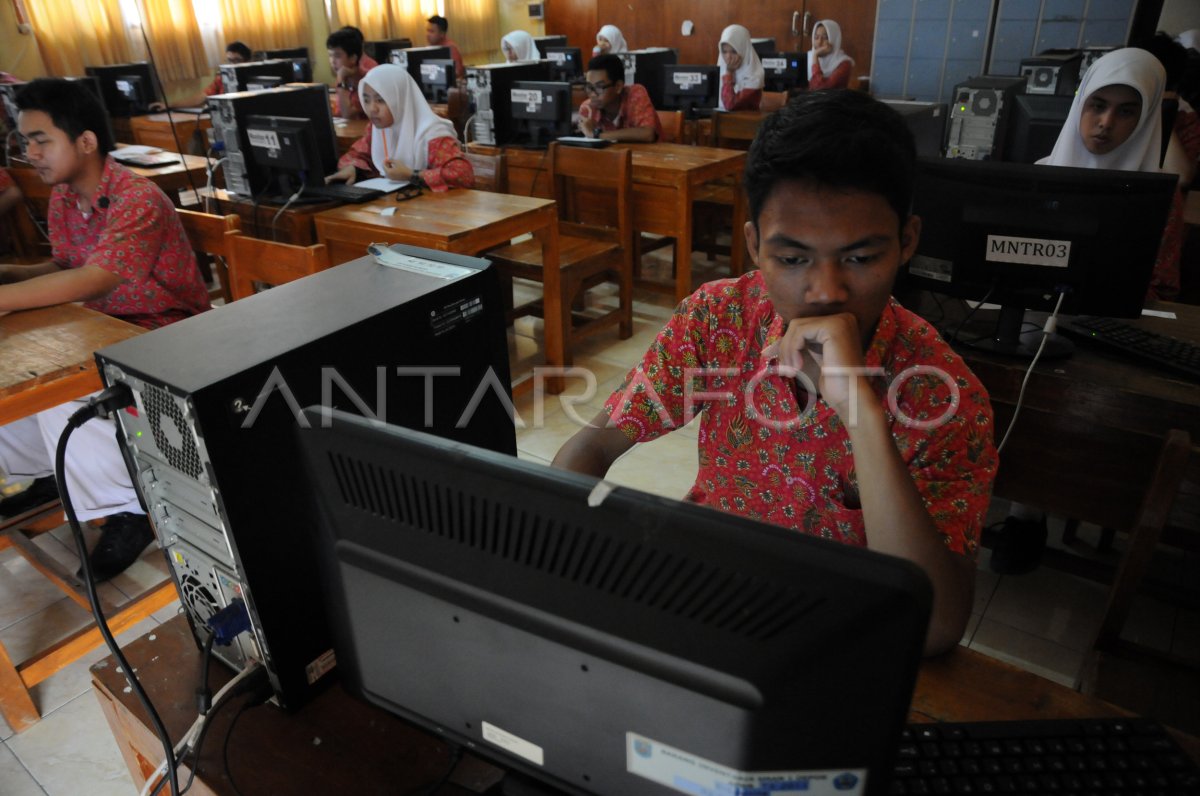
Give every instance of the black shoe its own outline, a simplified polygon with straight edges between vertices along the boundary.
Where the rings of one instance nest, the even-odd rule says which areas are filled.
[[[0,519],[18,516],[48,503],[55,502],[59,500],[55,479],[52,475],[35,479],[24,491],[0,501]]]
[[[994,573],[1016,575],[1029,573],[1038,567],[1046,546],[1047,536],[1047,524],[1044,516],[1037,520],[1025,519],[1010,516],[1005,519],[1002,528],[995,533],[990,561],[990,568]]]
[[[124,512],[107,517],[98,542],[89,556],[93,577],[96,582],[106,581],[119,574],[136,561],[147,545],[155,540],[147,515]],[[82,568],[76,574],[82,579]]]

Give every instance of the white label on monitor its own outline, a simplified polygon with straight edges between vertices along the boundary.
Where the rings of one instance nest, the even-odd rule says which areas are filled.
[[[129,81],[121,80],[116,80],[115,82],[117,89],[123,93],[127,94],[133,90],[133,86]]]
[[[428,80],[436,80],[442,71],[442,66],[435,64],[423,64],[420,65],[420,70],[422,77]]]
[[[909,262],[908,268],[911,275],[949,283],[952,279],[954,262],[922,255],[914,255]]]
[[[733,769],[627,731],[627,771],[676,791],[697,796],[752,794],[766,796],[861,796],[865,791],[867,773],[866,769],[843,769],[796,771],[746,772]]]
[[[246,132],[251,146],[270,149],[280,149],[280,144],[276,132],[268,130],[261,130],[251,129]]]
[[[511,89],[511,100],[513,104],[540,105],[542,101],[542,92],[538,90],[520,89]]]
[[[1064,268],[1068,267],[1071,247],[1071,241],[1026,238],[994,235],[988,235],[985,259],[989,261],[1015,263]]]
[[[534,744],[484,721],[482,725],[482,733],[485,740],[505,750],[539,766],[544,766],[544,754],[542,748]]]
[[[567,54],[562,52],[551,52],[547,54],[548,59],[554,62],[561,67],[566,61]]]
[[[787,58],[763,58],[761,61],[762,67],[767,70],[775,70],[782,71],[787,69]]]
[[[695,85],[699,85],[703,82],[702,73],[698,72],[676,72],[673,76],[673,81],[677,86],[684,87]]]

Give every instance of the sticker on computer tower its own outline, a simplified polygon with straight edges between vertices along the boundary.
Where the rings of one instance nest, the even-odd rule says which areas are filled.
[[[843,769],[795,771],[749,772],[736,770],[634,733],[626,732],[627,771],[679,792],[700,796],[722,796],[726,794],[754,794],[758,796],[853,796],[865,793],[867,774],[866,769]]]
[[[1069,265],[1071,242],[1064,240],[1039,239],[994,235],[987,235],[985,260],[995,262],[1003,262],[1065,268]]]
[[[698,72],[675,72],[673,76],[673,80],[676,85],[682,87],[686,87],[694,85],[700,85],[703,81],[702,73]]]
[[[544,751],[541,747],[491,724],[483,720],[482,725],[482,735],[485,740],[507,751],[539,766],[544,765]]]

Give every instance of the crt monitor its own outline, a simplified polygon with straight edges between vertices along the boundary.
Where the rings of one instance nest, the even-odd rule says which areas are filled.
[[[806,72],[807,54],[803,52],[768,52],[760,56],[764,72],[764,90],[778,92],[788,91],[792,89],[807,87],[808,81]]]
[[[257,60],[267,60],[280,59],[292,61],[293,66],[293,78],[290,82],[311,83],[313,79],[312,68],[307,46],[264,51],[254,54]]]
[[[111,117],[128,117],[150,113],[150,105],[158,100],[156,75],[152,66],[146,61],[124,64],[87,67],[86,74],[99,80],[103,101]]]
[[[570,135],[572,131],[572,107],[570,84],[563,82],[519,81],[513,83],[510,92],[514,135],[510,143],[528,145],[539,148],[547,146],[550,142],[560,137]]]
[[[226,93],[241,91],[253,91],[277,87],[295,81],[295,67],[291,61],[280,59],[238,64],[221,64],[220,73]]]
[[[974,342],[978,347],[1017,357],[1034,354],[1041,339],[1040,324],[1022,336],[1024,309],[1053,310],[1059,293],[1064,293],[1062,313],[1121,317],[1139,317],[1175,190],[1175,175],[946,159],[920,158],[912,211],[923,220],[917,253],[907,265],[906,286],[1002,305],[998,326],[990,338]],[[1059,338],[1052,338],[1042,356],[1067,355],[1071,346]]]
[[[658,796],[678,792],[695,794],[888,793],[890,766],[907,713],[930,612],[931,588],[925,574],[910,562],[623,487],[601,493],[599,480],[336,412],[322,429],[320,409],[308,409],[309,429],[296,432],[309,478],[295,490],[319,498],[317,557],[321,562],[341,679],[348,691],[535,780],[502,792]]]
[[[544,56],[551,64],[551,78],[556,81],[577,82],[582,81],[584,66],[581,49],[576,47],[554,46],[541,49]]]
[[[1067,119],[1074,97],[1049,94],[1027,94],[1016,96],[1008,118],[1008,127],[1002,159],[1006,161],[1020,163],[1033,163],[1050,154]]]
[[[397,38],[389,40],[366,41],[363,45],[363,53],[380,63],[391,63],[391,52],[414,47],[410,38]]]
[[[718,106],[719,94],[719,67],[715,65],[672,65],[663,67],[663,100],[662,109],[667,110],[683,110],[688,118],[692,118],[709,113]]]
[[[419,85],[426,100],[432,103],[446,103],[448,99],[448,90],[456,86],[456,65],[452,59],[432,59],[421,62]]]
[[[415,82],[421,84],[421,64],[431,60],[446,60],[451,59],[452,55],[449,48],[445,46],[427,46],[393,50],[390,54],[390,62],[405,67]]]

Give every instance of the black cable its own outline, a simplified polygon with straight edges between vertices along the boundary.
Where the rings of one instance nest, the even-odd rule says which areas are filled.
[[[984,296],[966,315],[959,323],[952,333],[948,342],[952,344],[958,342],[958,337],[964,327],[983,304],[987,303],[988,300],[997,289],[998,283],[994,281]]]
[[[211,701],[212,695],[209,686],[209,666],[216,637],[216,632],[211,632],[204,645],[200,667],[199,680],[201,684],[198,688],[197,693],[199,714],[203,715],[207,714],[211,708]]]
[[[235,783],[232,771],[230,767],[228,753],[230,741],[235,727],[241,716],[250,709],[261,703],[252,698],[246,700],[239,708],[226,732],[223,745],[222,756],[227,779],[231,788],[237,796],[243,796]]]
[[[72,414],[58,441],[55,458],[55,475],[64,510],[80,556],[83,575],[91,609],[98,628],[105,642],[149,718],[156,734],[162,744],[168,767],[167,777],[173,796],[179,796],[178,779],[173,747],[168,733],[161,719],[113,636],[102,611],[85,539],[71,498],[65,476],[67,444],[73,431],[102,412],[106,413],[133,403],[132,395],[127,387],[120,385],[120,389],[111,387],[92,400],[84,407]]]
[[[444,774],[436,781],[429,785],[423,785],[406,792],[403,796],[434,796],[440,788],[446,784],[457,768],[462,758],[463,748],[457,744],[449,743],[449,765]]]
[[[172,131],[172,136],[177,148],[177,152],[180,156],[180,161],[192,192],[193,197],[199,198],[198,190],[190,170],[183,158],[184,154],[173,118],[164,85],[157,71],[157,67],[147,35],[144,20],[139,19],[139,26],[149,62],[152,68],[151,72],[157,84],[167,116],[169,125]]]

